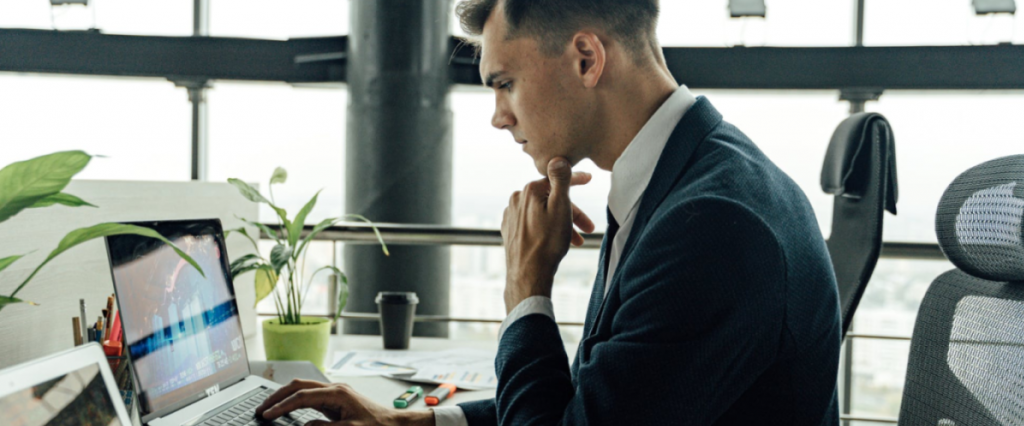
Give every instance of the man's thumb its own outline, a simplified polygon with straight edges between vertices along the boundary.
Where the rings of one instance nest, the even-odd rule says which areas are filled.
[[[550,199],[556,203],[563,202],[568,202],[569,189],[572,175],[571,167],[566,159],[561,157],[555,157],[548,163],[548,176],[552,189]]]

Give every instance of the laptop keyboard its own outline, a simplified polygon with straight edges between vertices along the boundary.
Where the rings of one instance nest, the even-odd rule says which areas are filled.
[[[272,390],[268,389],[255,390],[251,396],[245,396],[233,405],[210,417],[198,425],[207,426],[301,426],[312,420],[329,420],[319,412],[311,409],[298,410],[272,421],[256,418],[255,409],[268,397],[272,394]]]

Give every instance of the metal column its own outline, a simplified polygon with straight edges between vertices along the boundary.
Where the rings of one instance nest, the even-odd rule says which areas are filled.
[[[185,87],[188,91],[188,97],[191,104],[191,176],[191,180],[204,181],[208,179],[208,170],[207,163],[208,155],[207,140],[208,118],[205,95],[208,85],[206,80],[176,81],[176,85]],[[194,0],[193,37],[207,37],[209,33],[209,5],[208,0]]]
[[[853,347],[855,339],[847,337],[844,342],[841,367],[842,371],[841,413],[849,416],[852,412],[853,374],[853,358],[854,354]],[[874,93],[867,92],[863,91],[842,91],[840,96],[841,100],[848,100],[850,104],[850,114],[854,115],[865,111],[866,100],[877,100],[881,93],[881,89]],[[855,47],[863,47],[865,19],[864,14],[865,0],[857,0],[855,14]],[[853,332],[855,323],[851,322],[848,334]],[[844,420],[842,426],[850,426],[850,421]]]
[[[208,179],[208,166],[207,162],[208,154],[207,140],[208,118],[205,96],[207,86],[206,81],[192,82],[178,83],[187,87],[192,114],[191,145],[191,180],[204,181]]]
[[[376,222],[435,224],[450,224],[452,196],[452,114],[450,109],[448,68],[450,0],[377,0],[350,2],[351,31],[348,38],[347,75],[349,95],[346,162],[346,212],[361,214]],[[418,315],[449,315],[450,251],[448,247],[393,246],[389,258],[383,255],[378,245],[349,245],[344,247],[344,265],[350,281],[350,296],[346,312],[378,312],[374,299],[378,291],[415,291],[419,297]],[[414,333],[419,336],[448,336],[447,324],[416,324]],[[345,322],[344,332],[356,334],[374,334],[379,332],[378,324],[371,322]]]

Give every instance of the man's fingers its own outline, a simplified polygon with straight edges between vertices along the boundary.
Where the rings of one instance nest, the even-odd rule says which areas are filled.
[[[576,247],[581,247],[584,243],[584,239],[574,228],[571,243],[571,244]]]
[[[321,410],[325,407],[337,407],[345,402],[340,400],[344,394],[337,388],[330,388],[303,389],[293,393],[282,401],[271,407],[263,412],[263,419],[272,420],[292,412],[301,409],[310,408]]]
[[[570,186],[575,186],[588,184],[592,179],[592,174],[585,172],[573,172],[572,177],[570,182]]]
[[[556,207],[569,204],[569,187],[571,186],[572,174],[571,168],[567,160],[561,157],[556,157],[551,160],[548,165],[548,177],[551,187],[551,193],[548,202],[548,206],[554,206]]]
[[[312,389],[325,387],[326,385],[322,383],[313,381],[296,379],[291,382],[287,385],[279,389],[265,400],[261,405],[256,408],[255,413],[259,415],[269,408],[298,391],[305,389]]]
[[[585,233],[593,233],[596,227],[592,220],[578,207],[574,204],[572,204],[573,223]]]

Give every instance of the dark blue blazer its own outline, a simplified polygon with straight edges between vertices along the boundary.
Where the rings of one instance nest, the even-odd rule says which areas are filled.
[[[556,322],[540,314],[525,316],[508,327],[501,339],[496,361],[499,382],[495,399],[461,404],[471,426],[494,425],[838,425],[836,388],[840,341],[840,323],[837,287],[831,262],[811,206],[798,186],[769,160],[741,131],[726,122],[703,96],[681,119],[664,149],[642,201],[615,275],[603,300],[604,261],[598,273],[576,359],[570,368]],[[602,260],[610,242],[606,237],[601,252]]]

